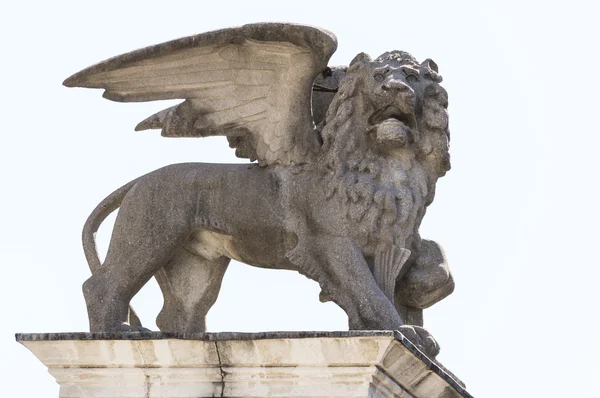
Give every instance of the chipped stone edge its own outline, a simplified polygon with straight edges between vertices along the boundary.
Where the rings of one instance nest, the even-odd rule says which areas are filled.
[[[397,331],[393,331],[394,338],[398,341],[414,355],[423,362],[425,363],[428,369],[440,377],[459,393],[462,396],[466,398],[473,398],[473,396],[469,393],[466,390],[462,385],[443,369],[441,368],[439,364],[428,357],[421,351],[409,340],[401,333]]]
[[[16,342],[45,341],[60,341],[71,340],[78,341],[101,340],[161,340],[170,339],[206,341],[211,342],[249,340],[284,339],[327,338],[362,337],[391,337],[399,342],[426,365],[428,369],[440,377],[454,389],[464,398],[473,398],[473,396],[450,375],[435,362],[430,359],[401,333],[397,331],[342,331],[324,332],[314,331],[292,332],[263,332],[253,333],[225,332],[211,333],[161,332],[152,331],[148,332],[72,332],[50,333],[15,333]]]

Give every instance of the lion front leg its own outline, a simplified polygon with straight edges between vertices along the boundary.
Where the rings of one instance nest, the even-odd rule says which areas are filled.
[[[397,330],[402,324],[401,319],[392,303],[381,290],[377,284],[360,249],[349,238],[325,236],[301,239],[297,247],[289,253],[288,260],[298,267],[300,272],[317,281],[327,296],[344,310],[348,316],[350,330]]]

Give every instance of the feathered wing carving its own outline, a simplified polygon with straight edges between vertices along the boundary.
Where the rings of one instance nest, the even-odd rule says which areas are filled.
[[[162,128],[162,136],[177,137],[227,136],[231,146],[236,148],[236,155],[258,160],[261,165],[289,164],[310,162],[320,147],[319,140],[311,115],[311,92],[314,78],[324,70],[337,45],[334,34],[316,28],[298,25],[268,23],[248,25],[196,35],[145,48],[113,58],[90,67],[68,78],[63,84],[69,87],[105,88],[104,97],[113,101],[132,102],[174,99],[186,99],[183,103],[155,114],[139,124],[135,130]]]

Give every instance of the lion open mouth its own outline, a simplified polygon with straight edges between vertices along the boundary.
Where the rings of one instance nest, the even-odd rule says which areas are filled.
[[[414,113],[403,112],[401,109],[395,106],[389,106],[374,113],[369,120],[373,127],[371,131],[375,133],[375,140],[385,148],[399,148],[404,147],[409,144],[418,141],[418,135],[416,119]]]
[[[370,125],[376,125],[381,123],[386,120],[390,119],[394,119],[402,123],[411,129],[416,129],[416,125],[417,125],[415,116],[413,112],[408,113],[403,111],[399,108],[391,105],[385,108],[374,113],[369,120]]]

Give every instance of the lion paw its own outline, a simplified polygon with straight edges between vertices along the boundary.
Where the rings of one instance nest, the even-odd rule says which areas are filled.
[[[440,348],[437,342],[429,332],[425,329],[419,326],[411,325],[404,325],[400,326],[398,330],[420,350],[428,356],[432,360],[439,354]]]

